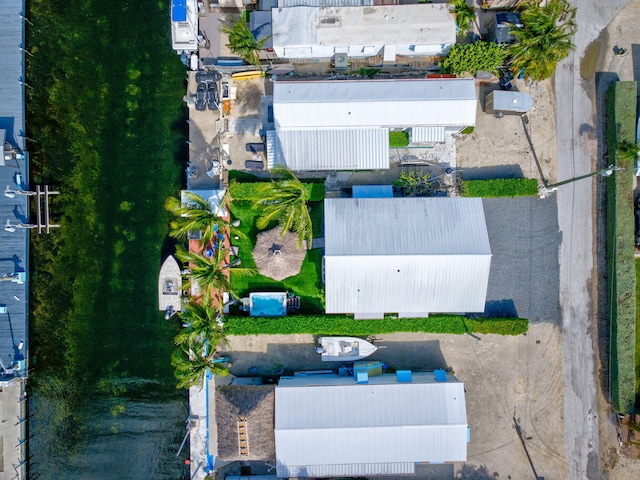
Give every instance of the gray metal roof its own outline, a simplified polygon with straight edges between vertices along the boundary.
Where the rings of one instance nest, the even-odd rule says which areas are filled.
[[[491,259],[491,253],[481,199],[453,198],[332,198],[325,201],[325,284],[327,313],[346,313],[380,315],[384,313],[400,313],[406,316],[453,312],[484,312]]]
[[[358,384],[350,377],[315,376],[282,378],[276,389],[275,412],[275,434],[278,477],[324,477],[414,473],[414,462],[466,461],[467,425],[464,386],[450,375],[447,382],[435,382],[433,373],[413,373],[413,381],[409,383],[398,383],[394,374],[370,377],[368,384]]]
[[[274,116],[277,129],[391,127],[440,126],[466,126],[475,125],[477,102],[475,82],[473,78],[458,79],[372,79],[309,81],[278,81],[274,83]]]
[[[10,275],[19,271],[28,271],[28,233],[26,229],[16,228],[14,232],[9,232],[4,229],[7,219],[13,224],[27,223],[29,212],[27,197],[20,195],[10,198],[0,195],[0,274],[3,278],[0,284],[0,304],[7,313],[0,313],[0,359],[7,368],[22,355],[27,356],[27,316],[28,284],[11,281]],[[12,146],[23,149],[25,124],[24,105],[24,87],[21,83],[24,76],[24,54],[20,47],[24,42],[23,20],[20,15],[24,9],[23,0],[3,0],[0,18],[0,129],[6,130],[6,139]],[[16,174],[20,173],[25,181],[29,179],[28,158],[22,157],[15,162],[11,160],[8,165],[0,167],[0,186],[3,190],[7,186],[13,190],[19,190]],[[23,349],[20,353],[17,347],[22,339],[25,343]]]
[[[308,170],[364,170],[389,169],[389,131],[385,128],[368,128],[366,129],[316,129],[294,130],[278,130],[275,134],[267,135],[267,149],[269,157],[273,156],[270,163],[285,165],[293,171]]]

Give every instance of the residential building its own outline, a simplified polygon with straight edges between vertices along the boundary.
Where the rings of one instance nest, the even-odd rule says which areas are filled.
[[[356,319],[383,318],[384,314],[396,314],[400,317],[426,317],[431,313],[467,313],[484,312],[491,260],[491,253],[481,198],[415,198],[325,198],[325,242],[324,277],[326,300],[326,313],[331,314],[354,314]]]
[[[276,469],[278,478],[331,477],[359,477],[364,476],[414,474],[416,463],[440,463],[466,460],[468,435],[464,385],[451,375],[443,371],[429,372],[398,371],[398,374],[382,374],[355,381],[352,377],[328,375],[282,377],[275,391],[275,435]]]
[[[477,99],[474,79],[468,78],[422,79],[362,79],[307,81],[278,81],[274,82],[273,106],[274,130],[267,131],[268,166],[285,165],[292,170],[368,170],[389,168],[389,130],[413,129],[417,135],[435,142],[444,142],[446,136],[455,135],[466,127],[475,125]]]
[[[288,6],[284,8],[272,8],[271,15],[272,48],[279,57],[290,59],[328,59],[337,54],[344,54],[350,58],[363,58],[381,55],[384,62],[396,63],[396,56],[420,57],[445,55],[456,40],[455,20],[446,3],[362,6],[331,5],[325,6]],[[269,21],[267,17],[263,17],[263,22]]]

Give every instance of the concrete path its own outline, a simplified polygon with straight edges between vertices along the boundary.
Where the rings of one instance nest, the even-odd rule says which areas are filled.
[[[591,300],[594,259],[593,189],[591,180],[584,180],[561,187],[557,194],[559,224],[563,237],[560,252],[560,300],[563,325],[565,452],[568,479],[600,478],[598,423],[592,413],[597,411],[597,378],[595,366],[594,333],[595,312]],[[579,2],[572,0],[572,4],[579,6],[577,14],[578,31],[575,37],[576,50],[558,66],[555,76],[556,110],[557,114],[558,180],[563,180],[593,171],[601,165],[597,162],[597,139],[591,135],[583,135],[585,125],[597,130],[593,117],[594,103],[594,92],[585,91],[580,76],[580,62],[586,48],[612,19],[618,9],[626,4],[627,0],[612,0],[608,2]]]

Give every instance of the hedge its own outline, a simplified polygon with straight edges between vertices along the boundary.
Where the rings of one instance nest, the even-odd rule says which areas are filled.
[[[611,355],[610,376],[612,408],[617,412],[628,413],[634,411],[636,400],[636,366],[635,359],[636,337],[636,286],[634,248],[633,160],[618,154],[618,147],[622,142],[636,143],[636,101],[637,89],[636,82],[615,82],[607,91],[607,144],[609,162],[624,168],[613,173],[607,180],[607,239],[608,283],[608,316],[611,328],[610,349]]]
[[[461,189],[461,195],[465,197],[505,197],[534,196],[538,194],[538,183],[536,179],[516,178],[502,178],[500,179],[476,180],[466,180],[462,182]]]
[[[450,74],[463,74],[468,73],[472,75],[476,75],[478,71],[488,71],[495,74],[506,58],[507,52],[503,46],[493,42],[477,41],[479,42],[462,45],[463,44],[456,44],[452,46],[447,57],[440,64],[443,73]]]
[[[389,131],[389,146],[399,148],[408,146],[409,142],[409,136],[408,132],[404,131]]]
[[[230,184],[229,189],[230,194],[233,200],[242,201],[246,201],[255,198],[255,191],[256,185],[263,182],[234,182]],[[320,201],[325,198],[325,188],[324,183],[316,183],[304,182],[305,187],[309,193],[309,202]]]
[[[428,318],[416,319],[395,319],[387,316],[382,320],[361,320],[355,321],[352,316],[342,315],[290,315],[286,317],[270,318],[239,316],[230,316],[225,318],[225,330],[228,335],[296,334],[328,335],[343,336],[362,336],[400,332],[419,332],[445,334],[453,334],[476,333],[484,334],[517,335],[527,332],[528,328],[528,320],[521,318],[469,318],[458,315],[435,315]]]

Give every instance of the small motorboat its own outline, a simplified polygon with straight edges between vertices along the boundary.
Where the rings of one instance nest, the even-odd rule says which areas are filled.
[[[169,318],[175,313],[181,311],[182,301],[182,278],[179,266],[176,259],[170,255],[165,260],[160,270],[158,283],[159,297],[159,310],[166,312],[166,317]]]
[[[322,361],[355,361],[363,359],[374,353],[378,349],[374,345],[362,339],[354,337],[320,337],[319,341],[320,345],[317,348],[317,352],[321,354]]]

